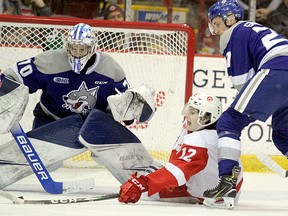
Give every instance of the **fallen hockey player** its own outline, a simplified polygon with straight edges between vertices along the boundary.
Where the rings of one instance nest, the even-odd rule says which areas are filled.
[[[209,188],[217,186],[219,181],[218,172],[218,161],[217,157],[218,153],[216,123],[222,112],[221,103],[215,96],[203,94],[196,94],[191,96],[187,104],[185,105],[182,113],[185,118],[182,130],[174,146],[168,163],[160,169],[148,175],[143,175],[138,173],[134,173],[127,182],[120,187],[120,193],[119,202],[128,203],[136,203],[140,198],[142,193],[147,192],[149,197],[151,196],[156,199],[173,202],[197,203],[202,204],[204,199],[203,192]],[[240,166],[235,171],[235,178],[230,181],[237,181],[237,186],[234,191],[236,198],[234,204],[234,200],[226,202],[218,202],[214,204],[221,208],[233,208],[239,199],[243,173]]]

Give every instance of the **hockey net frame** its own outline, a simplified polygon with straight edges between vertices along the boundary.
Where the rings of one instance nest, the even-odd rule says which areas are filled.
[[[158,110],[151,121],[147,124],[143,124],[139,125],[136,123],[128,127],[143,143],[155,159],[162,161],[168,161],[170,150],[179,134],[182,124],[182,119],[181,112],[184,104],[189,98],[192,93],[193,72],[195,45],[195,38],[193,29],[189,25],[183,24],[151,23],[137,22],[124,22],[67,18],[0,15],[0,27],[1,31],[0,40],[0,69],[4,69],[12,65],[17,61],[26,59],[48,49],[56,49],[61,48],[65,45],[64,38],[70,28],[78,23],[84,22],[90,25],[99,33],[98,37],[98,41],[102,40],[102,44],[98,44],[98,50],[109,54],[121,65],[126,73],[131,86],[139,85],[143,82],[153,87],[156,91],[156,104]],[[33,114],[33,109],[39,97],[38,93],[30,95],[29,103],[21,122],[26,132],[31,129]],[[67,167],[95,167],[95,162],[91,159],[89,151],[80,156],[70,159],[63,164]],[[0,142],[0,145],[8,141],[9,137],[3,137]],[[117,45],[115,39],[111,40],[114,35],[117,40]],[[109,35],[109,40],[107,40],[105,35]],[[103,44],[110,46],[105,48]]]

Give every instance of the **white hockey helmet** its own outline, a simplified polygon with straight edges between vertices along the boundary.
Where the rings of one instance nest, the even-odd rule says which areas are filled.
[[[80,23],[76,25],[75,25],[72,30],[70,30],[68,34],[66,47],[67,49],[68,56],[68,60],[71,66],[73,71],[76,73],[80,73],[80,72],[85,66],[88,61],[94,53],[95,52],[95,48],[96,36],[94,32],[91,27],[88,24]]]
[[[197,93],[190,97],[188,102],[184,107],[183,112],[191,107],[195,108],[199,111],[198,115],[198,119],[197,123],[202,126],[207,126],[212,124],[216,122],[222,113],[222,106],[220,100],[215,96],[209,94]],[[200,123],[201,120],[205,115],[210,117],[210,122],[204,125]]]

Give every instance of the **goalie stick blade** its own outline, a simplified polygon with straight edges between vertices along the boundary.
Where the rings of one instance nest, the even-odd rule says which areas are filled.
[[[286,170],[283,168],[278,164],[271,158],[268,155],[261,153],[257,154],[256,156],[261,163],[263,164],[271,170],[280,176],[284,178],[287,178],[288,176],[288,170]]]
[[[37,153],[29,139],[19,123],[20,122],[16,122],[10,130],[10,131],[14,138],[23,155],[24,155],[26,159],[45,191],[51,194],[75,193],[78,192],[92,189],[95,185],[94,178],[73,181],[71,182],[57,182],[53,180],[45,166],[40,158]]]
[[[0,190],[0,196],[1,196],[7,199],[12,201],[13,203],[18,204],[24,204],[24,200],[13,195],[7,192]]]
[[[114,199],[119,197],[119,194],[106,194],[96,195],[92,197],[81,197],[61,199],[41,200],[27,200],[22,197],[17,197],[9,193],[4,191],[0,191],[0,195],[10,200],[15,204],[70,204],[75,203],[92,202],[105,200]]]
[[[203,202],[204,205],[208,207],[211,207],[225,209],[233,209],[235,205],[234,202],[234,198],[226,197],[224,197],[222,198],[218,200],[217,200],[213,198],[205,198]]]

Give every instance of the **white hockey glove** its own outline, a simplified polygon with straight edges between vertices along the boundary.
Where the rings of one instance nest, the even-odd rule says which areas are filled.
[[[7,78],[5,78],[3,74],[1,75],[0,73],[1,78],[0,79],[0,134],[4,134],[8,132],[15,122],[20,120],[22,117],[28,102],[29,96],[29,92],[27,87],[22,84],[18,83]]]
[[[112,95],[107,98],[111,111],[115,121],[125,121],[130,120],[137,119],[139,123],[147,122],[152,118],[156,110],[155,95],[155,90],[147,85],[142,83],[140,86],[134,87],[129,88],[126,92],[122,94]]]

